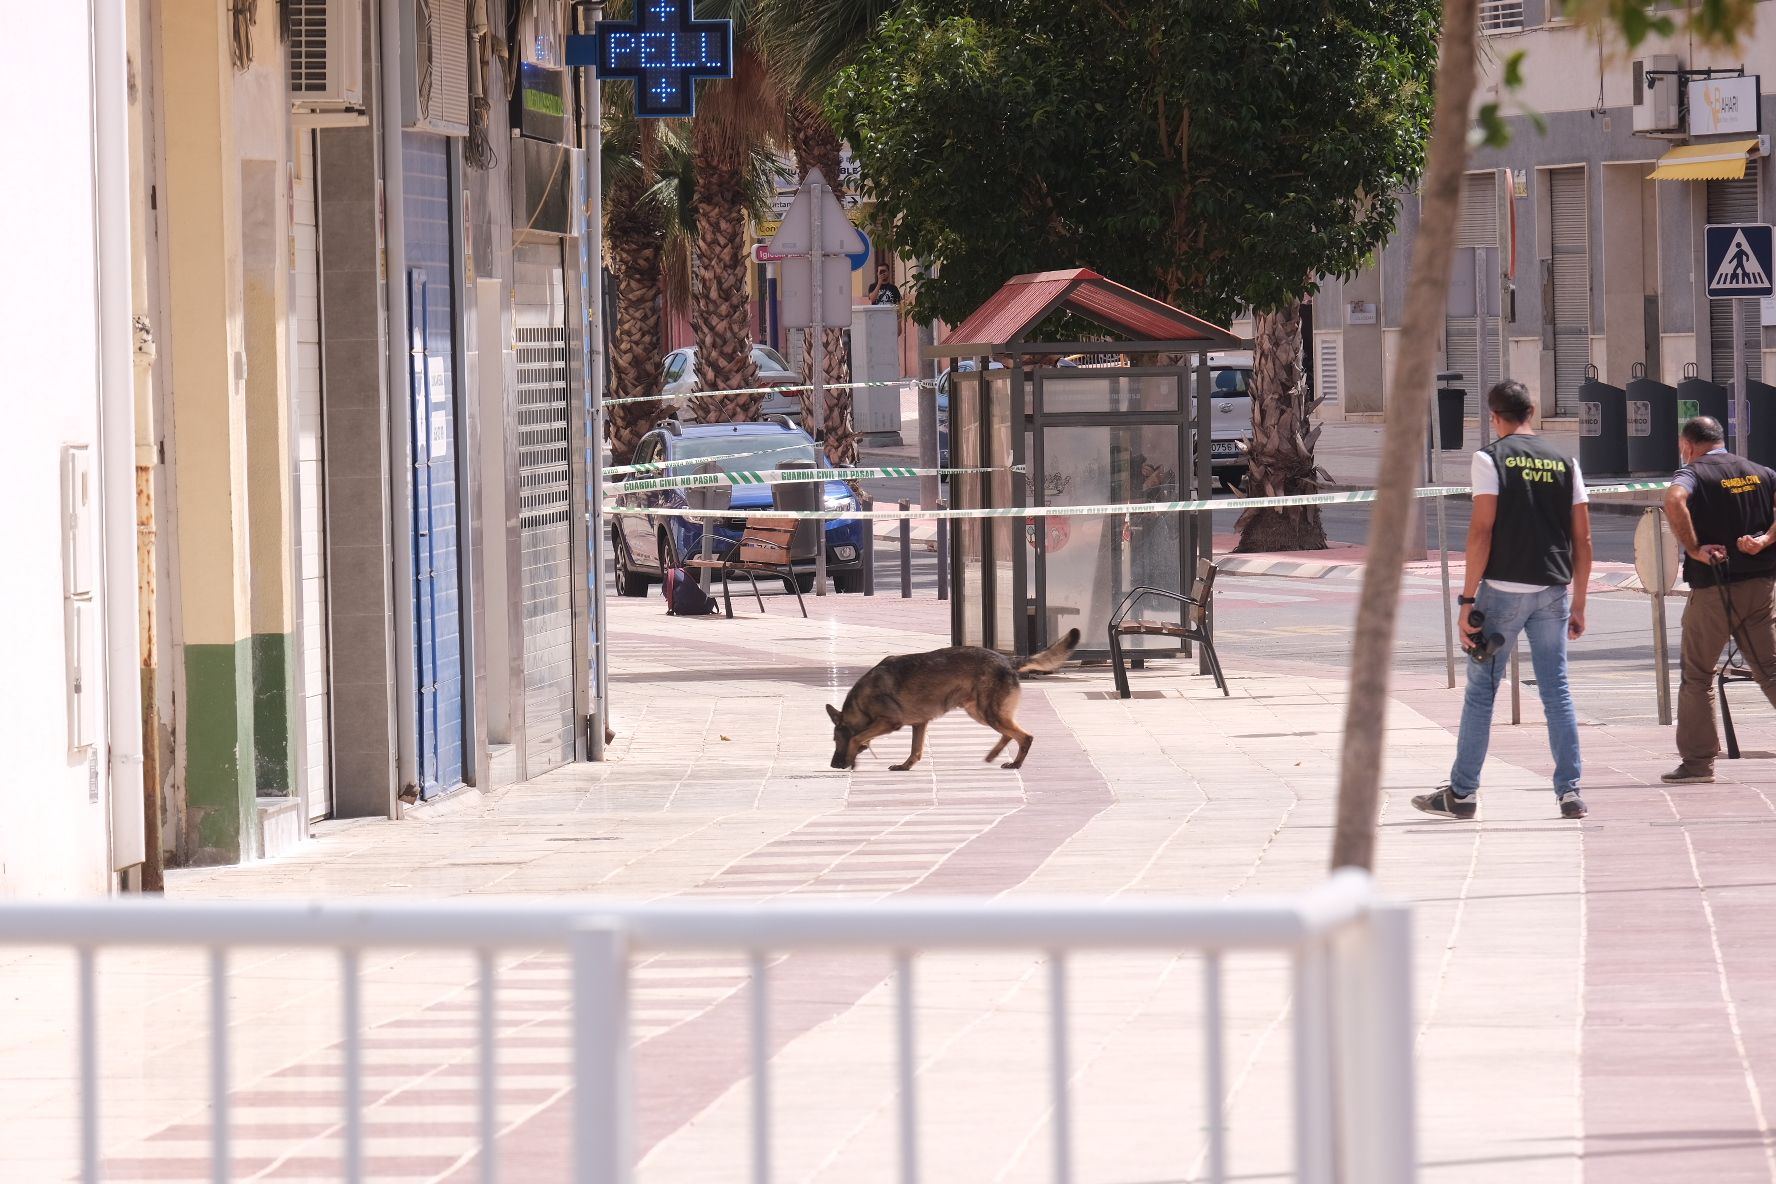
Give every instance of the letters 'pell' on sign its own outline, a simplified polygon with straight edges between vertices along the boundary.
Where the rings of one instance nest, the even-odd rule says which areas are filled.
[[[695,111],[695,83],[698,78],[730,79],[733,72],[733,36],[731,20],[695,20],[691,0],[637,0],[637,18],[629,21],[603,20],[596,23],[592,36],[569,36],[565,58],[569,66],[592,66],[599,80],[628,79],[634,82],[638,118],[690,117]]]

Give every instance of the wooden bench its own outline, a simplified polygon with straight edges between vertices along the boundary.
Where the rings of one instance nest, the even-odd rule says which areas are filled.
[[[1226,697],[1230,695],[1213,643],[1209,609],[1212,601],[1212,589],[1218,569],[1214,563],[1205,564],[1189,596],[1163,589],[1143,586],[1131,590],[1120,603],[1109,623],[1108,638],[1113,664],[1115,683],[1119,698],[1127,699],[1132,697],[1127,675],[1121,637],[1128,635],[1171,637],[1200,644],[1217,685]],[[1182,623],[1126,619],[1139,600],[1155,596],[1179,603],[1185,610]]]
[[[730,620],[733,616],[728,580],[729,575],[743,575],[751,582],[761,613],[765,610],[755,577],[761,574],[781,579],[796,597],[804,619],[808,616],[793,566],[792,546],[796,527],[795,518],[749,520],[745,523],[739,543],[724,557],[686,560],[686,568],[716,571],[721,578],[725,614]]]

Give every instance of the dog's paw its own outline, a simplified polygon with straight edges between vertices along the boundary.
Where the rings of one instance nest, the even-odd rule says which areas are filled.
[[[1001,764],[1000,767],[1007,770],[1015,770],[1021,767],[1021,761],[1012,761]]]
[[[911,762],[906,762],[889,766],[890,771],[909,771],[913,766]]]

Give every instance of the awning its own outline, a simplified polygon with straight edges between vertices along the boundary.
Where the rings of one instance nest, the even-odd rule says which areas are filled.
[[[1649,179],[1671,181],[1724,180],[1743,179],[1746,173],[1747,161],[1758,153],[1759,139],[1748,139],[1691,145],[1675,148],[1659,159]]]

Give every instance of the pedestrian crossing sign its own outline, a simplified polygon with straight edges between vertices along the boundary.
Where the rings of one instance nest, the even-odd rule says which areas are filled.
[[[1713,299],[1749,298],[1776,295],[1776,285],[1771,284],[1776,268],[1773,258],[1772,226],[1765,224],[1708,225],[1705,229],[1706,294]]]

